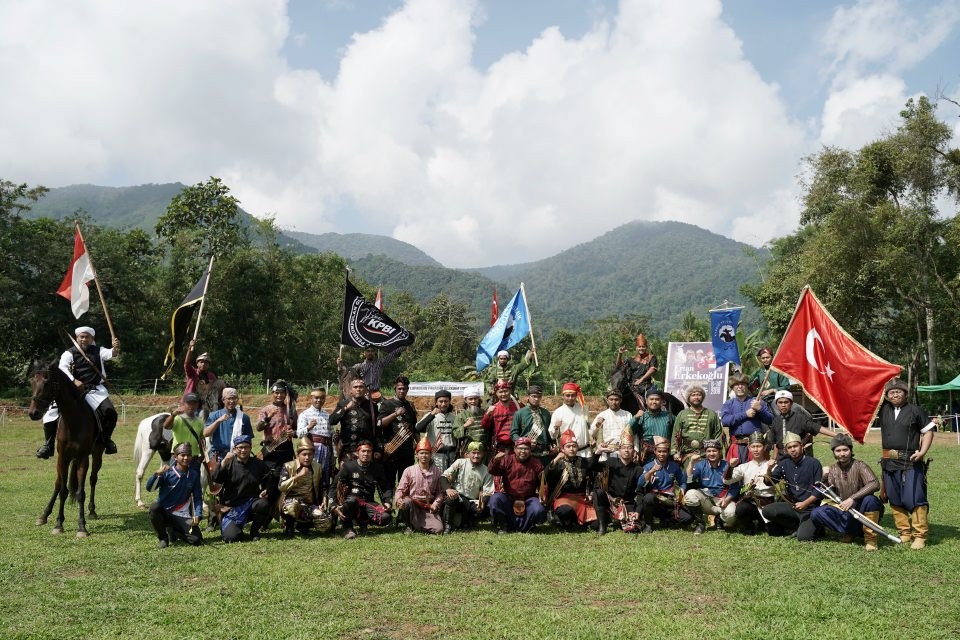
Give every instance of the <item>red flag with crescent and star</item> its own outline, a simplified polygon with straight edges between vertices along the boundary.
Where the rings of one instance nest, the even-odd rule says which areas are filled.
[[[810,288],[806,286],[801,293],[796,309],[781,342],[771,367],[800,382],[808,396],[821,406],[830,418],[848,430],[858,442],[863,443],[865,434],[883,399],[884,386],[892,378],[899,375],[901,368],[877,356],[864,347],[845,331],[822,305]]]

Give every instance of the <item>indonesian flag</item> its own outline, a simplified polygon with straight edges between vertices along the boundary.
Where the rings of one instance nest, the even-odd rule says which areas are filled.
[[[492,302],[491,315],[490,326],[492,327],[496,322],[499,316],[499,308],[497,298],[496,286],[494,289]]]
[[[378,286],[378,291],[377,291],[374,303],[373,303],[376,308],[381,311],[383,310],[382,288]]]
[[[822,305],[807,285],[801,293],[796,309],[771,366],[785,374],[800,381],[806,393],[836,422],[848,430],[857,441],[863,443],[864,436],[882,401],[885,383],[900,373],[901,368],[877,356],[861,345],[843,329]]]
[[[89,289],[87,283],[94,279],[94,270],[78,226],[75,235],[73,259],[57,292],[61,296],[70,301],[73,314],[77,319],[89,310]]]

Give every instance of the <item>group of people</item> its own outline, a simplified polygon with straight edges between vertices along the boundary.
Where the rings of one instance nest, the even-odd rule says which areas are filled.
[[[624,392],[613,386],[606,395],[606,408],[590,419],[577,383],[563,384],[560,406],[551,412],[541,406],[543,390],[535,384],[518,394],[518,369],[529,365],[531,351],[518,367],[509,367],[510,353],[499,352],[492,397],[485,408],[480,392],[466,392],[462,409],[455,412],[450,391],[436,391],[432,408],[420,417],[407,397],[410,381],[402,374],[394,380],[393,397],[382,397],[375,351],[354,367],[341,367],[343,395],[328,414],[324,388],[312,388],[307,408],[298,412],[296,391],[280,379],[271,388],[272,402],[259,410],[254,424],[238,405],[238,390],[221,384],[222,407],[207,407],[198,391],[215,381],[206,353],[188,368],[188,392],[164,425],[173,432],[172,457],[146,484],[161,493],[149,512],[162,548],[175,539],[201,544],[201,465],[207,465],[214,500],[209,512],[225,543],[260,536],[273,517],[282,521],[284,536],[341,528],[345,539],[364,535],[370,526],[396,525],[406,533],[448,534],[490,518],[497,533],[527,532],[550,521],[564,530],[592,529],[603,535],[616,526],[628,533],[649,533],[660,527],[692,527],[695,536],[713,528],[814,540],[830,529],[849,541],[862,537],[866,550],[878,549],[878,523],[889,501],[900,538],[916,549],[924,548],[927,536],[926,460],[935,427],[921,407],[907,402],[907,386],[899,380],[889,381],[877,420],[882,438],[882,483],[867,464],[855,458],[850,435],[824,428],[796,403],[785,382],[760,371],[755,382],[736,372],[729,378],[730,396],[718,413],[703,405],[707,392],[696,384],[685,389],[685,408],[674,415],[664,403],[665,394],[651,381],[657,365],[644,340],[637,340],[638,366],[626,366],[620,351],[617,365],[631,394],[642,404],[636,412],[624,410]],[[72,357],[71,376],[84,385],[99,382],[84,369],[117,355],[119,343],[110,350],[92,348],[93,330],[85,326],[76,331],[87,358]],[[835,462],[825,470],[812,453],[812,437],[828,435]],[[253,439],[258,432],[263,441],[260,454],[253,456]],[[758,356],[766,368],[773,353],[764,348]],[[824,498],[825,487],[832,487],[832,501]]]

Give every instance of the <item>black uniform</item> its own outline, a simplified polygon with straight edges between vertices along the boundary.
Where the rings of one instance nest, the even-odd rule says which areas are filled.
[[[343,519],[344,529],[351,529],[355,519],[362,524],[370,522],[376,525],[385,526],[391,522],[391,514],[374,501],[375,492],[379,491],[382,502],[392,502],[394,490],[385,473],[383,465],[371,462],[364,466],[355,460],[347,460],[341,465],[336,482],[331,485],[328,495],[332,503],[336,503],[339,492],[343,498],[339,506]]]
[[[376,407],[372,402],[365,399],[360,401],[358,405],[348,410],[344,410],[350,399],[339,401],[337,406],[330,416],[330,425],[335,426],[339,424],[340,451],[339,456],[341,461],[345,459],[348,454],[354,454],[359,443],[365,440],[371,442],[374,446],[376,451],[380,451],[380,445],[376,436],[375,426],[378,418],[378,413]]]
[[[404,413],[395,417],[389,425],[380,425],[378,432],[379,441],[378,449],[383,450],[385,446],[404,426],[411,435],[404,442],[393,454],[388,457],[385,451],[383,462],[387,479],[394,485],[398,482],[403,470],[414,463],[414,450],[417,438],[416,423],[417,411],[409,401],[390,398],[381,402],[379,409],[379,416],[382,422],[383,417],[391,414],[400,407],[404,407]]]
[[[222,485],[219,501],[221,505],[233,508],[245,506],[249,501],[253,500],[249,507],[249,516],[243,519],[244,524],[247,520],[252,521],[251,536],[256,536],[262,528],[269,522],[271,515],[270,503],[267,499],[259,497],[262,490],[268,488],[268,479],[269,469],[265,463],[252,456],[245,464],[237,458],[233,458],[226,464],[219,464],[211,477],[211,481]],[[242,525],[228,517],[223,524],[221,533],[224,542],[232,542],[238,540],[242,533]]]

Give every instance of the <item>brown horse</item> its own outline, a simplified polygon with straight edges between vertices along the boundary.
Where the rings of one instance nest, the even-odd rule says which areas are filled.
[[[51,401],[56,400],[60,414],[56,440],[57,456],[57,477],[53,493],[43,514],[36,521],[36,525],[44,525],[52,512],[55,501],[59,495],[59,512],[52,534],[63,534],[64,503],[69,491],[70,499],[79,502],[78,537],[82,538],[88,536],[84,511],[86,478],[92,454],[93,463],[90,475],[90,494],[89,517],[96,520],[95,491],[104,449],[103,441],[99,436],[99,427],[93,410],[87,403],[82,394],[58,367],[58,360],[45,365],[35,362],[30,375],[32,394],[28,417],[38,421]]]

